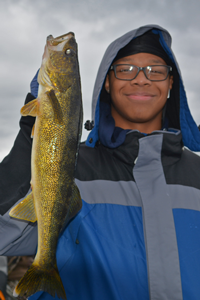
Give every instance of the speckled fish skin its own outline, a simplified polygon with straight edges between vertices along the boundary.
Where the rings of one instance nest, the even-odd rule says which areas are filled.
[[[38,98],[32,101],[23,107],[21,111],[22,115],[29,115],[36,116],[36,120],[33,135],[32,158],[31,162],[32,174],[31,184],[35,214],[36,216],[31,219],[13,213],[12,217],[20,217],[32,222],[37,218],[38,226],[38,250],[34,261],[31,267],[16,287],[15,294],[20,296],[25,295],[27,297],[39,290],[45,291],[55,297],[55,292],[58,297],[66,299],[65,292],[57,270],[56,261],[56,248],[59,234],[66,219],[69,220],[81,209],[82,204],[80,195],[74,181],[75,168],[82,127],[82,107],[81,90],[77,52],[77,45],[73,33],[69,33],[55,39],[51,36],[48,37],[38,78],[39,86]],[[37,283],[33,284],[36,279]]]

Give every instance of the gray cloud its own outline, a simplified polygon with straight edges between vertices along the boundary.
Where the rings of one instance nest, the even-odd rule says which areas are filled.
[[[141,1],[129,0],[103,0],[99,1],[93,0],[11,0],[0,0],[0,16],[1,24],[0,37],[1,41],[0,52],[0,89],[1,93],[0,108],[0,160],[10,149],[18,130],[19,112],[29,88],[30,83],[40,65],[46,38],[50,34],[57,36],[70,31],[75,32],[78,45],[84,107],[84,121],[90,118],[92,91],[98,67],[105,50],[111,41],[128,31],[145,24],[158,24],[169,30],[173,39],[172,45],[181,69],[192,113],[196,121],[200,124],[199,96],[200,88],[199,81],[200,49],[199,16],[200,2],[193,0],[145,0]],[[87,137],[87,132],[83,130],[83,139]]]

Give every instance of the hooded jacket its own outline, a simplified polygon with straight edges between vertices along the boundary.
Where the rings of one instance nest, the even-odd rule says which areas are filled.
[[[150,25],[129,32],[112,43],[108,48],[104,56],[98,72],[93,95],[92,114],[95,125],[86,142],[81,144],[79,152],[76,174],[76,182],[82,196],[83,208],[61,233],[57,249],[57,265],[69,300],[81,299],[94,300],[104,299],[123,300],[130,299],[141,300],[197,300],[200,296],[200,177],[199,172],[200,158],[189,150],[199,151],[200,143],[199,132],[189,110],[179,68],[171,48],[171,37],[167,31],[158,26]],[[173,64],[174,83],[170,99],[167,104],[166,115],[168,128],[145,135],[137,131],[126,131],[115,128],[105,97],[104,83],[107,72],[118,51],[132,39],[152,29],[159,36],[160,42]],[[28,193],[29,186],[24,179],[18,179],[18,184],[14,186],[13,179],[4,178],[4,185],[0,190],[4,191],[6,201],[0,203],[0,240],[4,235],[4,241],[0,249],[0,255],[31,255],[35,253],[37,244],[37,227],[28,223],[12,219],[8,216],[8,209]],[[20,149],[32,149],[27,137],[29,124],[25,133],[22,118],[20,133],[10,154],[1,164],[0,175],[3,179],[2,167],[7,171],[17,157],[19,164],[22,159]],[[52,298],[48,293],[38,292],[31,299],[48,299]],[[26,159],[26,178],[30,177],[30,160]],[[5,190],[9,183],[12,190],[7,197]],[[29,93],[26,101],[33,99]],[[14,191],[18,191],[17,196],[13,196]]]

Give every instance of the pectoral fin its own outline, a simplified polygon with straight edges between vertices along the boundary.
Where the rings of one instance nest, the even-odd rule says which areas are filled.
[[[53,89],[47,92],[46,93],[48,97],[48,99],[49,99],[53,109],[54,115],[54,122],[60,125],[64,124],[63,123],[63,116],[62,109],[58,100],[55,94]]]
[[[33,196],[33,195],[32,191],[29,195],[18,204],[14,207],[11,210],[9,214],[11,217],[27,221],[32,222],[36,222],[37,220],[37,218],[35,212]]]
[[[35,99],[31,101],[24,105],[21,109],[21,111],[20,111],[22,116],[29,116],[27,115],[35,117],[38,115],[39,111],[39,104],[37,99]]]

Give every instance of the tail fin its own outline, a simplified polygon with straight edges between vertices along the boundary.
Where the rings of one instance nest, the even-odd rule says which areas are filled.
[[[60,277],[58,271],[57,267],[55,267],[50,270],[45,269],[41,269],[40,267],[33,263],[31,266],[19,282],[14,291],[14,296],[26,296],[26,299],[27,298],[37,292],[40,291],[48,292],[51,296],[55,297],[56,293],[58,298],[67,299],[66,296],[64,288]]]

